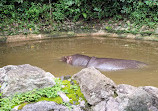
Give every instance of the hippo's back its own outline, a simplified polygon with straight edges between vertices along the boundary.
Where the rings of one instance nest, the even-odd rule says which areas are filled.
[[[105,71],[117,70],[126,69],[130,69],[141,68],[145,66],[146,66],[146,64],[142,62],[133,60],[116,59],[110,58],[98,58],[92,57],[87,66],[88,67],[94,67],[100,70]]]

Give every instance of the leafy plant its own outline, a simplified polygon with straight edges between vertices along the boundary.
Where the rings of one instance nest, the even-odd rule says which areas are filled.
[[[49,0],[0,0],[0,26],[2,30],[0,30],[2,35],[11,35],[21,33],[27,34],[31,32],[25,30],[29,30],[31,24],[32,27],[30,28],[35,29],[30,33],[44,31],[48,32],[52,31],[48,27],[49,31],[44,27],[44,29],[42,24],[46,25],[44,26],[49,26],[50,25],[55,27],[51,29],[59,30],[61,29],[56,29],[54,24],[52,23],[57,23],[62,24],[63,21],[73,21],[75,22],[81,19],[85,21],[90,21],[94,19],[98,19],[99,21],[106,18],[113,18],[114,21],[128,19],[130,22],[136,24],[135,26],[139,26],[146,25],[150,27],[151,28],[156,28],[156,27],[158,23],[158,1],[156,0],[103,0],[69,0],[57,0],[53,1]],[[15,29],[15,23],[17,24]],[[37,26],[36,29],[33,27]]]

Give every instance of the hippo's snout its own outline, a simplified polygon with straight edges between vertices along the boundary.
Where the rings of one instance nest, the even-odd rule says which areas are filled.
[[[61,61],[66,62],[67,61],[66,56],[65,56],[61,58]]]

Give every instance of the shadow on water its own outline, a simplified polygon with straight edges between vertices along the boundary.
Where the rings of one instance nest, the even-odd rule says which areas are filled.
[[[29,64],[40,67],[46,71],[50,72],[57,77],[61,76],[62,75],[72,75],[76,73],[82,69],[81,67],[74,67],[66,64],[60,61],[61,56],[76,54],[77,53],[86,55],[91,56],[101,57],[114,58],[126,59],[142,61],[150,65],[146,68],[129,70],[125,70],[108,72],[101,72],[104,74],[109,77],[113,80],[118,84],[128,84],[136,86],[141,86],[150,85],[158,87],[158,44],[157,42],[133,40],[119,39],[114,38],[92,37],[79,37],[81,38],[61,39],[56,39],[39,41],[29,42],[12,43],[6,44],[1,44],[0,47],[0,67],[2,67],[6,65],[12,65]]]

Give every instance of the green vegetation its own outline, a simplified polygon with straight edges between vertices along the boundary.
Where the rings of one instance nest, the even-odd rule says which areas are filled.
[[[117,20],[130,20],[135,26],[135,27],[144,25],[153,28],[157,27],[158,23],[158,1],[156,0],[101,0],[54,0],[56,1],[48,0],[0,0],[0,34],[3,35],[9,35],[23,33],[23,34],[34,33],[49,32],[57,30],[62,30],[62,24],[65,20],[66,21],[70,22],[71,21],[75,22],[81,20],[87,21],[96,20],[112,19],[116,21]]]
[[[55,86],[41,89],[35,89],[32,91],[20,94],[15,94],[14,96],[10,97],[8,97],[0,99],[0,105],[1,103],[0,111],[8,111],[15,107],[15,106],[20,105],[18,108],[18,109],[22,109],[26,104],[32,103],[45,100],[48,101],[53,101],[59,104],[62,104],[67,106],[71,108],[71,104],[79,104],[79,100],[85,100],[84,96],[83,95],[80,90],[80,88],[77,84],[76,81],[72,81],[73,83],[73,84],[69,81],[66,80],[62,81],[58,79],[55,79],[56,84]],[[62,99],[57,93],[61,91],[64,92],[69,98],[70,99],[70,103],[64,103]]]
[[[128,33],[135,34],[133,35],[139,34],[143,36],[144,35],[150,36],[150,35],[154,33],[150,31],[143,32],[133,31],[128,30],[130,31],[126,30],[116,30],[110,29],[106,29],[108,32],[120,34]]]

